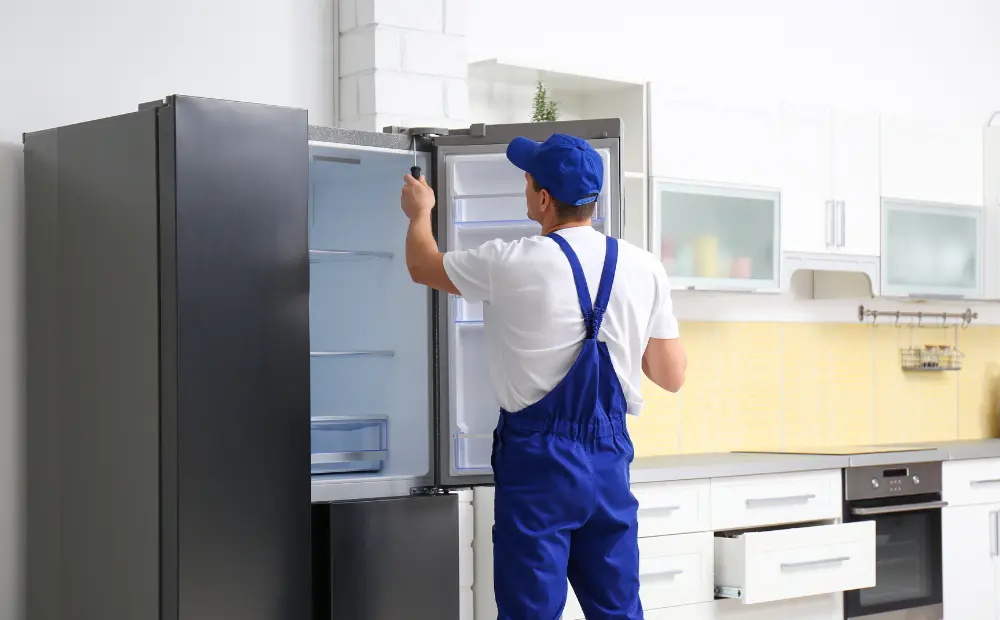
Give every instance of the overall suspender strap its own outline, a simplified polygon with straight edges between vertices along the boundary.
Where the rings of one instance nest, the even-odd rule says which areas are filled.
[[[596,303],[592,303],[586,279],[579,259],[574,250],[564,238],[554,232],[547,235],[558,244],[570,264],[587,332],[587,339],[595,338],[600,329],[601,324],[610,296],[616,269],[618,250],[617,240],[612,237],[607,237],[607,246],[605,260],[597,296]]]
[[[602,321],[608,306],[616,272],[618,249],[617,239],[607,236],[605,260],[593,312],[593,331],[595,335],[600,332]]]

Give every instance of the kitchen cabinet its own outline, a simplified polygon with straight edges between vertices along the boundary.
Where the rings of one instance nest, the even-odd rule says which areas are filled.
[[[957,120],[904,118],[899,116],[883,115],[881,119],[881,193],[883,197],[934,203],[976,206],[983,206],[983,144],[982,119],[967,119]]]
[[[1000,112],[996,112],[991,118],[984,131],[984,191],[985,263],[984,269],[985,287],[985,297],[990,300],[1000,300]]]
[[[719,103],[678,98],[664,85],[653,83],[649,85],[650,161],[650,176],[668,179],[755,187],[775,187],[780,183],[779,136],[779,106],[765,103]]]
[[[950,504],[942,510],[942,574],[944,613],[946,619],[977,620],[997,620],[1000,616],[1000,458],[986,458],[944,462],[942,469],[942,499]]]
[[[878,257],[880,241],[879,119],[877,115],[851,112],[827,107],[786,106],[782,107],[780,148],[781,158],[782,234],[782,250],[809,253],[831,253]]]
[[[967,620],[997,620],[1000,616],[1000,553],[998,549],[998,517],[1000,513],[1000,503],[945,507],[942,511],[942,549],[943,597],[945,618]]]
[[[777,191],[772,190],[675,182],[654,178],[651,182],[653,189],[651,228],[651,245],[659,255],[670,278],[672,287],[683,289],[777,291],[780,285],[779,268],[780,204],[782,199]]]
[[[964,298],[977,299],[982,297],[983,283],[983,209],[979,207],[963,207],[885,198],[882,203],[882,226],[881,291],[883,296]]]

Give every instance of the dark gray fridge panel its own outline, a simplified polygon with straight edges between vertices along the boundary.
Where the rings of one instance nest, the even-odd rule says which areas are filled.
[[[34,620],[152,620],[159,617],[159,450],[156,112],[145,111],[26,135],[24,139],[26,195],[26,269],[28,476],[28,617]]]
[[[458,620],[460,611],[458,509],[457,495],[420,496],[314,505],[314,526],[318,530],[325,524],[325,531],[316,532],[316,593],[318,597],[315,620]]]
[[[177,619],[236,618],[243,620],[286,620],[310,616],[309,347],[307,215],[308,183],[307,116],[305,110],[174,96],[160,111],[162,141],[161,168],[165,184],[160,211],[165,264],[161,273],[164,352],[163,439],[174,462],[165,461],[163,488],[176,512],[164,518],[176,520],[175,540],[166,532],[165,558],[176,553],[176,583],[164,582],[164,608],[176,605]]]

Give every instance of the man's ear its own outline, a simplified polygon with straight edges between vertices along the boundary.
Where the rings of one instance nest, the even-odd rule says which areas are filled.
[[[552,206],[552,198],[550,193],[545,188],[540,191],[540,208],[542,212],[549,210]]]

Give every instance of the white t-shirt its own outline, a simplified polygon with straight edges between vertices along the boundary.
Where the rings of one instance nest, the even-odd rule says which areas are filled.
[[[509,242],[494,240],[472,250],[445,253],[444,266],[449,277],[467,302],[483,301],[490,379],[500,406],[513,413],[541,399],[561,381],[579,354],[586,333],[570,264],[556,242],[542,235]],[[670,339],[678,337],[678,324],[673,314],[667,272],[652,254],[619,239],[619,255],[611,296],[598,338],[607,343],[611,358],[624,392],[630,414],[639,415],[643,402],[640,390],[642,373],[641,360],[649,338]],[[606,252],[606,236],[588,225],[557,231],[573,248],[581,263],[592,300],[596,297]]]

